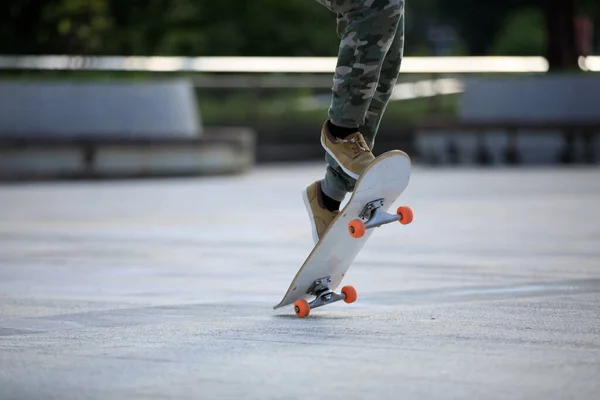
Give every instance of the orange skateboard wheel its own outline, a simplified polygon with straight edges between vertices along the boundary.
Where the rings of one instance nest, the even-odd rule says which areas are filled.
[[[310,311],[310,306],[308,302],[304,299],[299,299],[295,301],[294,306],[294,310],[297,316],[301,318],[304,318],[309,315]]]
[[[413,213],[411,208],[407,206],[400,206],[397,210],[397,214],[401,215],[399,222],[404,225],[410,224],[413,220]]]
[[[360,238],[364,236],[366,229],[364,223],[359,219],[355,219],[351,221],[350,220],[348,227],[349,232],[352,237],[356,238]]]
[[[342,293],[347,297],[343,300],[347,303],[352,303],[356,301],[357,299],[357,293],[356,289],[352,286],[345,286],[341,289],[341,293]]]

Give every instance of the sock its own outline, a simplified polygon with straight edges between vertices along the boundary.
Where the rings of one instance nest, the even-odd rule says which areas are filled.
[[[329,197],[324,193],[321,191],[322,196],[324,204],[327,209],[332,212],[334,211],[338,211],[341,203]]]
[[[330,130],[331,134],[337,138],[342,139],[358,131],[358,128],[350,128],[342,127],[335,125],[329,120],[327,121],[329,132]]]

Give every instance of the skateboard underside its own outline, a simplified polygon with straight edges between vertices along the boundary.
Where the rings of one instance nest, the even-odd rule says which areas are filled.
[[[291,283],[285,295],[279,304],[275,305],[275,309],[294,303],[301,303],[310,309],[341,300],[352,302],[357,298],[353,287],[344,287],[341,294],[333,292],[341,283],[350,266],[376,227],[388,223],[398,221],[408,224],[407,218],[412,219],[412,213],[408,207],[402,208],[404,212],[390,214],[388,211],[407,186],[410,178],[411,166],[410,160],[404,152],[395,150],[381,155],[369,165],[358,180],[351,198],[309,255]],[[298,308],[295,304],[295,311],[300,316]],[[313,298],[313,302],[303,301]]]

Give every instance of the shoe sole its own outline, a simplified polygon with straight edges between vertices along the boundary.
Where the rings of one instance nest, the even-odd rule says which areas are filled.
[[[314,215],[311,208],[309,198],[308,200],[307,190],[305,189],[302,193],[302,195],[303,201],[309,216],[310,221],[313,240],[315,245],[317,244],[319,240],[314,219]]]
[[[333,158],[340,167],[347,175],[356,180],[360,177],[360,175],[348,170],[348,169],[343,166],[343,165],[337,158],[329,148],[325,145],[323,134],[321,137],[321,142],[322,146],[327,153]]]

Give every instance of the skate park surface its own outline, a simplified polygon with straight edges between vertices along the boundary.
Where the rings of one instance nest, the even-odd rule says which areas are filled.
[[[307,319],[296,318],[291,307],[273,310],[312,248],[310,224],[299,192],[324,173],[323,163],[261,165],[243,176],[107,181],[47,182],[0,185],[0,399],[137,399],[160,398],[197,399],[383,399],[597,399],[600,385],[600,169],[587,167],[435,168],[415,165],[409,186],[395,205],[409,205],[415,213],[412,225],[389,224],[376,230],[343,281],[359,291],[356,304],[340,302],[313,310]]]

